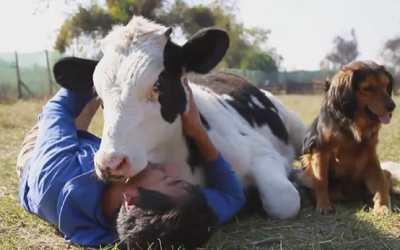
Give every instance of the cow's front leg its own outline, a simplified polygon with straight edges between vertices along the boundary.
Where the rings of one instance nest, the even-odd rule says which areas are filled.
[[[269,154],[254,157],[251,168],[251,172],[254,179],[265,211],[271,219],[283,220],[295,218],[300,210],[300,195],[297,189],[289,179],[285,167],[286,160],[283,157],[276,153],[267,153]]]

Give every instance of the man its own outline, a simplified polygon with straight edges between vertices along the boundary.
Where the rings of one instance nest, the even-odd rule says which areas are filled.
[[[21,178],[19,194],[20,201],[25,210],[58,227],[68,242],[87,247],[96,247],[116,242],[123,242],[121,246],[130,246],[134,249],[147,249],[149,245],[153,245],[154,249],[178,249],[180,245],[189,250],[204,245],[212,235],[216,227],[230,219],[244,206],[245,200],[242,188],[229,164],[215,148],[202,125],[196,106],[191,98],[189,111],[181,116],[184,133],[194,138],[207,162],[204,170],[210,189],[203,189],[180,180],[178,166],[172,164],[158,165],[149,164],[147,168],[136,176],[124,182],[116,182],[104,183],[95,178],[93,156],[100,146],[100,139],[86,130],[99,105],[99,101],[94,98],[93,93],[76,93],[63,88],[43,107],[43,111],[39,116],[39,122],[28,134],[24,141],[17,162],[17,170]]]

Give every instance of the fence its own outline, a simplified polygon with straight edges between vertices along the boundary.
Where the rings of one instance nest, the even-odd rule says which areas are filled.
[[[0,53],[0,99],[4,99],[10,97],[26,98],[29,97],[39,97],[48,95],[54,93],[59,87],[55,83],[52,72],[52,65],[58,60],[64,56],[59,53],[55,52],[41,51],[43,52],[18,54],[17,52],[11,53]]]
[[[42,51],[34,53],[0,53],[0,100],[12,97],[24,98],[49,96],[55,92],[59,87],[55,82],[52,71],[53,66],[55,62],[66,55],[61,54],[57,52]],[[267,74],[261,71],[255,71],[235,69],[222,69],[222,71],[227,71],[243,75],[258,86],[274,93],[299,94],[321,93],[323,90],[323,84],[326,78],[333,75],[336,71],[326,72],[322,70],[314,71],[302,71],[278,72]],[[396,83],[395,90],[399,89]]]

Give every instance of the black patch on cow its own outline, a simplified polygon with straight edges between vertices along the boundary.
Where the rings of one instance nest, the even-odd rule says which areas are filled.
[[[228,107],[227,106],[221,98],[218,98],[218,102],[226,109],[228,109]]]
[[[206,75],[191,75],[189,80],[197,85],[201,86],[205,89],[211,90],[210,94],[214,95],[217,97],[224,94],[229,94],[236,89],[244,85],[253,85],[249,80],[237,74],[226,72],[213,72]]]
[[[227,100],[225,101],[237,110],[237,111],[253,128],[257,126],[260,127],[266,125],[268,125],[275,136],[283,141],[288,145],[289,139],[289,135],[280,116],[279,116],[277,108],[275,106],[264,93],[261,92],[256,86],[245,85],[241,87],[236,89],[229,94],[233,100]],[[255,98],[258,102],[254,102]]]
[[[156,84],[155,85],[159,91],[158,101],[161,107],[161,116],[166,122],[173,123],[177,117],[185,111],[187,103],[186,94],[185,90],[181,82],[181,74],[174,74],[173,72],[164,70],[159,76]]]
[[[209,131],[211,128],[208,122],[203,115],[199,112],[200,118],[203,125],[206,130]]]
[[[193,72],[201,74],[205,74],[212,70],[222,59],[229,47],[229,37],[226,31],[215,28],[207,28],[199,31],[195,34],[182,46],[178,45],[171,41],[171,37],[167,37],[167,41],[163,53],[163,61],[164,69],[159,75],[155,86],[159,94],[158,101],[161,106],[161,115],[166,122],[173,123],[177,117],[185,111],[187,103],[185,90],[181,80],[184,68],[187,73]],[[166,36],[169,36],[170,32],[166,32]]]
[[[200,167],[204,166],[205,162],[202,154],[193,138],[186,136],[185,137],[186,143],[189,150],[189,155],[187,161],[188,164],[191,168],[193,175],[196,167]],[[203,125],[207,131],[210,130],[210,126],[208,122],[200,112],[200,118]]]
[[[195,168],[204,166],[205,162],[204,158],[195,141],[193,138],[186,136],[185,137],[186,143],[189,151],[189,155],[187,159],[187,163],[190,167],[193,174],[195,173]]]
[[[229,95],[233,100],[225,99],[225,102],[234,108],[252,127],[268,125],[274,135],[288,145],[289,139],[289,135],[276,107],[263,92],[244,77],[237,74],[225,72],[218,72],[200,76],[192,76],[191,81],[198,85],[206,87],[212,90],[215,94],[222,95]],[[263,106],[261,107],[252,101],[253,97]],[[221,105],[224,101],[220,101]]]
[[[170,123],[173,123],[177,117],[185,111],[187,103],[186,97],[186,93],[181,81],[182,75],[182,66],[181,47],[178,45],[172,42],[169,37],[164,49],[163,56],[164,70],[161,72],[155,85],[159,93],[158,100],[161,106],[161,114],[164,120]]]

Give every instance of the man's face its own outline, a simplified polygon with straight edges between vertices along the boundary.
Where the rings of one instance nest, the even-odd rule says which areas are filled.
[[[171,197],[179,197],[184,195],[185,191],[181,187],[182,182],[180,179],[179,171],[179,167],[175,164],[157,165],[153,164],[149,164],[146,168],[134,177],[127,179],[126,183],[124,187],[123,192],[124,204],[126,211],[130,211],[134,204],[135,200],[138,196],[138,188],[156,191]]]

